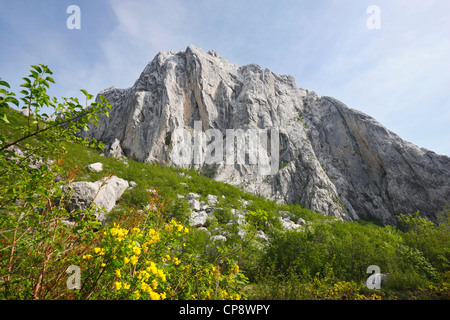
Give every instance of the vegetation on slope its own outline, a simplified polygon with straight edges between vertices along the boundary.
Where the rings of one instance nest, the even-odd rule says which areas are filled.
[[[5,82],[1,82],[0,101],[0,298],[6,299],[321,299],[448,299],[450,275],[450,233],[449,208],[439,213],[440,224],[436,225],[414,212],[399,216],[399,226],[378,226],[368,222],[343,222],[303,208],[298,204],[283,205],[246,193],[235,187],[204,177],[201,172],[102,156],[102,143],[75,138],[74,133],[89,122],[95,123],[99,113],[107,113],[108,103],[103,100],[87,109],[75,99],[65,99],[60,103],[46,95],[46,89],[53,80],[47,66],[34,66],[29,77],[24,78],[23,106],[31,111],[31,116],[24,116],[7,106],[20,104]],[[94,218],[97,209],[93,206],[83,212],[67,212],[65,205],[68,199],[61,189],[62,185],[82,180],[95,181],[111,174],[138,184],[126,191],[104,225],[100,225]],[[214,216],[208,220],[207,230],[189,227],[189,206],[184,196],[191,192],[199,194],[204,201],[208,195],[217,195],[220,200]],[[369,276],[366,268],[374,264],[389,276],[379,289],[369,289],[364,283]],[[280,211],[294,221],[302,218],[308,222],[301,230],[284,230],[279,221]],[[88,172],[85,166],[99,161],[105,166],[102,173]],[[246,214],[247,224],[239,225],[230,209]],[[73,277],[67,271],[72,266],[78,267],[80,283],[72,282]],[[61,115],[53,120],[41,112],[45,107]],[[211,236],[227,234],[226,241],[211,241]],[[267,242],[256,236],[261,230],[270,238]],[[83,90],[88,100],[93,97]],[[70,217],[72,224],[64,223]]]

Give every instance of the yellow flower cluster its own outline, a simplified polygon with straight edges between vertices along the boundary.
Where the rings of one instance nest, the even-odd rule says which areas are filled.
[[[114,227],[109,230],[111,235],[117,240],[120,242],[123,240],[128,233],[128,231],[127,229],[118,227],[114,222]],[[106,236],[106,231],[105,234]]]
[[[182,274],[189,275],[189,278],[197,284],[194,287],[190,288],[181,284],[179,286],[188,299],[226,299],[239,300],[242,298],[240,284],[245,282],[245,278],[239,272],[239,267],[237,264],[233,264],[227,272],[221,272],[220,268],[212,264],[206,265],[201,268],[188,264],[184,264],[181,266]]]
[[[118,281],[116,281],[115,284],[116,290],[120,290],[122,289],[126,290],[130,289],[131,286],[129,284],[120,282]]]
[[[166,276],[162,269],[159,269],[153,261],[147,261],[146,264],[147,266],[145,270],[136,271],[136,276],[138,280],[138,289],[134,293],[134,298],[138,300],[141,296],[141,293],[147,293],[151,300],[158,300],[166,298],[166,292],[160,293],[155,291],[158,287],[159,283],[157,279],[153,278],[150,282],[151,275],[158,277],[162,282],[166,282]]]
[[[115,223],[102,233],[106,235],[99,246],[92,249],[91,255],[84,255],[84,259],[91,259],[103,267],[107,264],[116,266],[111,269],[104,269],[111,271],[113,278],[111,285],[115,292],[122,297],[126,297],[134,299],[150,299],[154,300],[165,299],[169,297],[189,297],[194,294],[195,299],[240,299],[241,289],[237,289],[237,277],[242,277],[238,265],[234,265],[226,272],[222,273],[218,266],[210,264],[199,269],[197,264],[185,263],[194,257],[186,257],[181,261],[177,251],[171,249],[182,245],[182,237],[190,231],[174,219],[161,226],[148,225],[143,229],[135,227],[139,223],[127,228],[124,224]],[[190,285],[195,281],[195,286]]]
[[[166,281],[166,276],[163,271],[162,269],[158,269],[156,265],[153,261],[146,261],[147,266],[145,271],[150,272],[154,275],[157,276],[164,282]]]
[[[106,254],[105,253],[105,252],[103,248],[96,247],[95,249],[94,247],[94,252],[99,255],[101,256]]]
[[[241,295],[237,294],[231,294],[229,293],[225,290],[219,289],[219,294],[221,298],[225,300],[225,299],[232,300],[239,300],[241,299]]]
[[[189,229],[180,224],[174,220],[172,220],[169,222],[170,223],[165,225],[165,229],[166,231],[170,231],[175,230],[179,232],[189,233]]]
[[[331,290],[327,284],[323,284],[318,278],[315,278],[309,288],[309,293],[313,295],[308,298],[315,299],[330,299],[334,300],[339,299],[358,300],[362,300],[367,299],[364,295],[359,293],[359,287],[357,283],[353,282],[341,281],[334,283]],[[374,299],[376,295],[369,299]]]
[[[160,235],[155,229],[152,228],[148,230],[146,236],[147,241],[143,243],[142,248],[143,251],[145,252],[150,248],[154,247],[154,244],[159,242],[161,240]]]

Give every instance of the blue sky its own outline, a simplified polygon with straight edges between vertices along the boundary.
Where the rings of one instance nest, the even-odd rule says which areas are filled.
[[[95,95],[101,90],[113,86],[126,88],[132,85],[148,62],[160,51],[181,51],[192,43],[206,50],[214,50],[231,62],[240,65],[255,63],[276,73],[293,75],[299,87],[315,91],[318,95],[333,96],[352,108],[365,112],[406,140],[440,154],[450,155],[450,24],[449,19],[450,1],[444,0],[275,0],[94,0],[41,0],[15,1],[0,0],[0,77],[10,83],[16,92],[31,64],[47,64],[53,72],[56,83],[49,92],[56,97],[81,96],[78,89],[84,89]],[[69,5],[79,5],[81,12],[81,29],[67,29],[66,22],[70,15],[66,11]],[[372,5],[379,6],[381,29],[369,29],[366,22],[371,15],[366,9]]]

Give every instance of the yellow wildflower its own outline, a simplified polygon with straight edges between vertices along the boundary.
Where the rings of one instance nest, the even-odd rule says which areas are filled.
[[[104,250],[101,248],[98,247],[94,248],[94,251],[96,254],[103,255],[105,254]]]
[[[124,257],[124,261],[125,265],[129,263],[130,261],[130,259],[126,257]]]
[[[121,278],[121,270],[120,269],[116,269],[115,271],[115,275],[119,278]]]
[[[161,298],[161,297],[157,292],[151,291],[149,293],[151,301],[152,300],[160,300]]]
[[[120,290],[122,287],[122,283],[117,281],[115,283],[116,290]]]
[[[88,254],[86,256],[85,254],[82,258],[86,260],[92,259],[92,255]]]
[[[133,264],[133,265],[137,263],[138,261],[138,257],[135,255],[133,255],[130,259],[131,264]]]
[[[140,255],[141,253],[141,248],[137,246],[135,246],[134,248],[133,246],[133,251],[136,255]]]
[[[123,285],[123,289],[127,290],[131,287],[130,284],[124,283]]]
[[[166,276],[160,268],[158,271],[158,275],[164,283],[166,280]]]
[[[142,231],[138,228],[133,228],[132,231],[134,233],[139,233]]]
[[[147,271],[143,270],[142,271],[138,271],[137,274],[138,279],[144,281],[144,282],[148,280],[150,276],[150,275]]]
[[[150,272],[151,272],[155,275],[157,274],[158,268],[157,270],[156,265],[152,260],[150,263],[150,266],[145,269]]]
[[[235,274],[239,273],[239,266],[236,264],[235,263],[232,267],[230,272],[232,273],[230,274]]]

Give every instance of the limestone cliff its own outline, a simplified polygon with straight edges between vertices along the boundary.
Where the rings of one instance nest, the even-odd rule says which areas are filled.
[[[110,88],[100,92],[113,106],[109,118],[103,117],[98,128],[93,127],[84,135],[104,141],[110,154],[123,155],[141,161],[156,161],[173,165],[172,152],[177,142],[172,135],[180,127],[193,134],[196,121],[200,121],[203,132],[217,128],[227,142],[227,129],[257,129],[264,130],[277,129],[279,144],[276,149],[272,139],[267,138],[267,157],[273,150],[279,157],[279,165],[273,175],[261,174],[260,164],[240,163],[228,164],[224,161],[211,165],[193,162],[187,165],[208,169],[213,178],[239,186],[246,190],[274,200],[299,203],[311,209],[346,220],[373,219],[385,223],[396,223],[395,215],[419,210],[431,218],[450,198],[450,158],[417,147],[401,139],[370,117],[346,106],[333,98],[318,96],[298,87],[293,77],[276,74],[255,64],[240,67],[229,62],[213,51],[205,52],[194,46],[190,46],[183,52],[161,52],[149,63],[133,86],[127,89]]]

